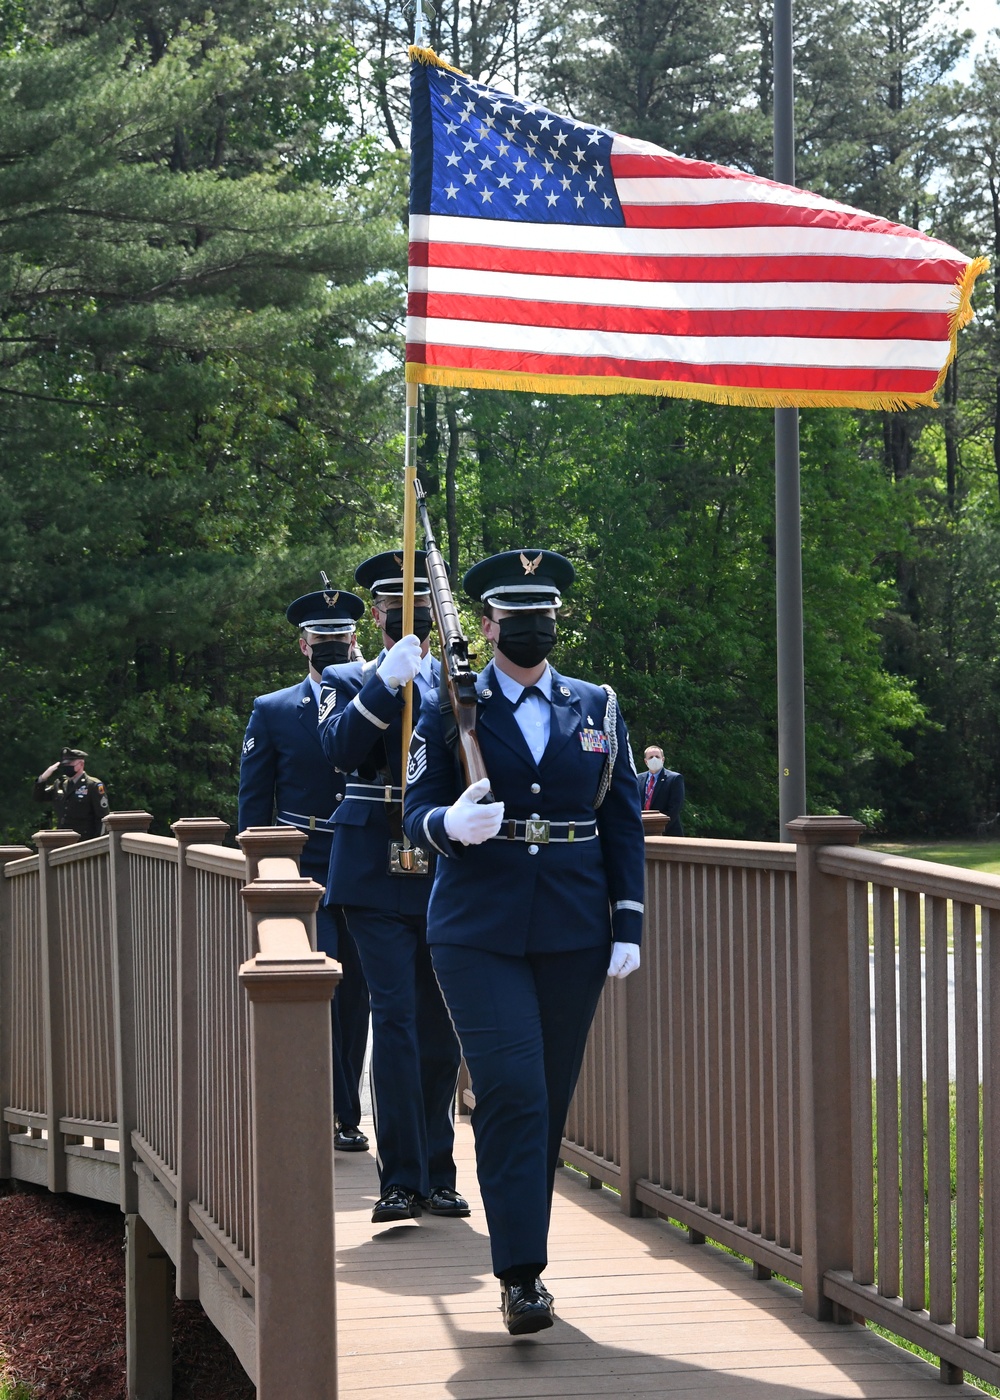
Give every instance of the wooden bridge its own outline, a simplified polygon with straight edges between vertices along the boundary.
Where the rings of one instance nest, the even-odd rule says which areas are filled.
[[[149,836],[147,814],[113,813],[107,835],[81,844],[72,832],[38,832],[37,851],[0,849],[0,1174],[119,1203],[127,1221],[129,1396],[159,1400],[170,1396],[169,1293],[199,1299],[267,1400],[333,1400],[338,1395],[471,1399],[702,1392],[708,1397],[931,1396],[966,1373],[1000,1384],[1000,1035],[1000,880],[856,849],[858,825],[845,818],[798,818],[794,845],[648,839],[645,961],[639,974],[605,989],[564,1141],[548,1273],[561,1321],[543,1337],[513,1343],[501,1328],[480,1205],[469,1221],[431,1218],[384,1230],[369,1223],[377,1186],[371,1157],[333,1156],[328,1004],[338,967],[312,950],[318,886],[297,876],[298,834],[282,828],[244,832],[241,852],[221,847],[225,825],[210,818],[175,823],[173,839]],[[868,1317],[938,1357],[938,1371],[855,1324]],[[462,1189],[475,1199],[470,1126],[458,1127]],[[698,1247],[707,1237],[743,1257]]]

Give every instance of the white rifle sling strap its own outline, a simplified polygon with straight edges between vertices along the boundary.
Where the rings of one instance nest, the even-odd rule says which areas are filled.
[[[616,693],[610,685],[604,684],[602,688],[606,691],[608,698],[604,720],[604,730],[608,740],[608,751],[594,804],[595,809],[599,808],[603,802],[609,789],[618,750],[617,721],[618,713],[618,705]]]

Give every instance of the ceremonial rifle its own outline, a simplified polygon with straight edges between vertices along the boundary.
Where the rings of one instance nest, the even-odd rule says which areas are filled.
[[[477,710],[476,676],[470,665],[468,643],[463,632],[442,553],[433,536],[423,488],[419,480],[414,480],[418,511],[425,536],[426,570],[431,593],[432,608],[441,646],[443,675],[456,729],[456,739],[467,786],[488,776],[475,727]],[[482,801],[493,801],[490,794]]]

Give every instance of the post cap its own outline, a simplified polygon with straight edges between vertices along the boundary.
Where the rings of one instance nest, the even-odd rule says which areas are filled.
[[[153,820],[153,815],[147,812],[138,810],[134,811],[117,811],[108,813],[104,818],[105,827],[108,831],[121,833],[130,832],[147,832]]]
[[[189,845],[197,843],[220,844],[229,830],[229,824],[216,817],[195,817],[193,818],[183,818],[171,824],[171,829],[180,845]]]
[[[857,845],[861,835],[866,829],[863,824],[848,816],[842,815],[827,815],[825,816],[799,816],[786,824],[786,830],[796,844],[835,845],[833,844]]]
[[[291,826],[284,825],[273,827],[250,827],[239,833],[236,839],[245,855],[252,860],[270,856],[285,856],[298,857],[307,843],[308,835]]]
[[[53,850],[79,842],[81,838],[77,832],[71,830],[57,829],[37,831],[31,838],[37,847],[42,850]]]

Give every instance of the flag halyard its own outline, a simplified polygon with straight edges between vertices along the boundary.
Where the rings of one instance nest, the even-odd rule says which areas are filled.
[[[763,407],[830,406],[896,409],[932,404],[955,351],[957,330],[971,318],[971,288],[986,264],[921,233],[813,194],[727,168],[691,160],[558,114],[475,82],[425,49],[411,49],[412,131],[407,381],[448,385],[586,394],[647,393]]]

